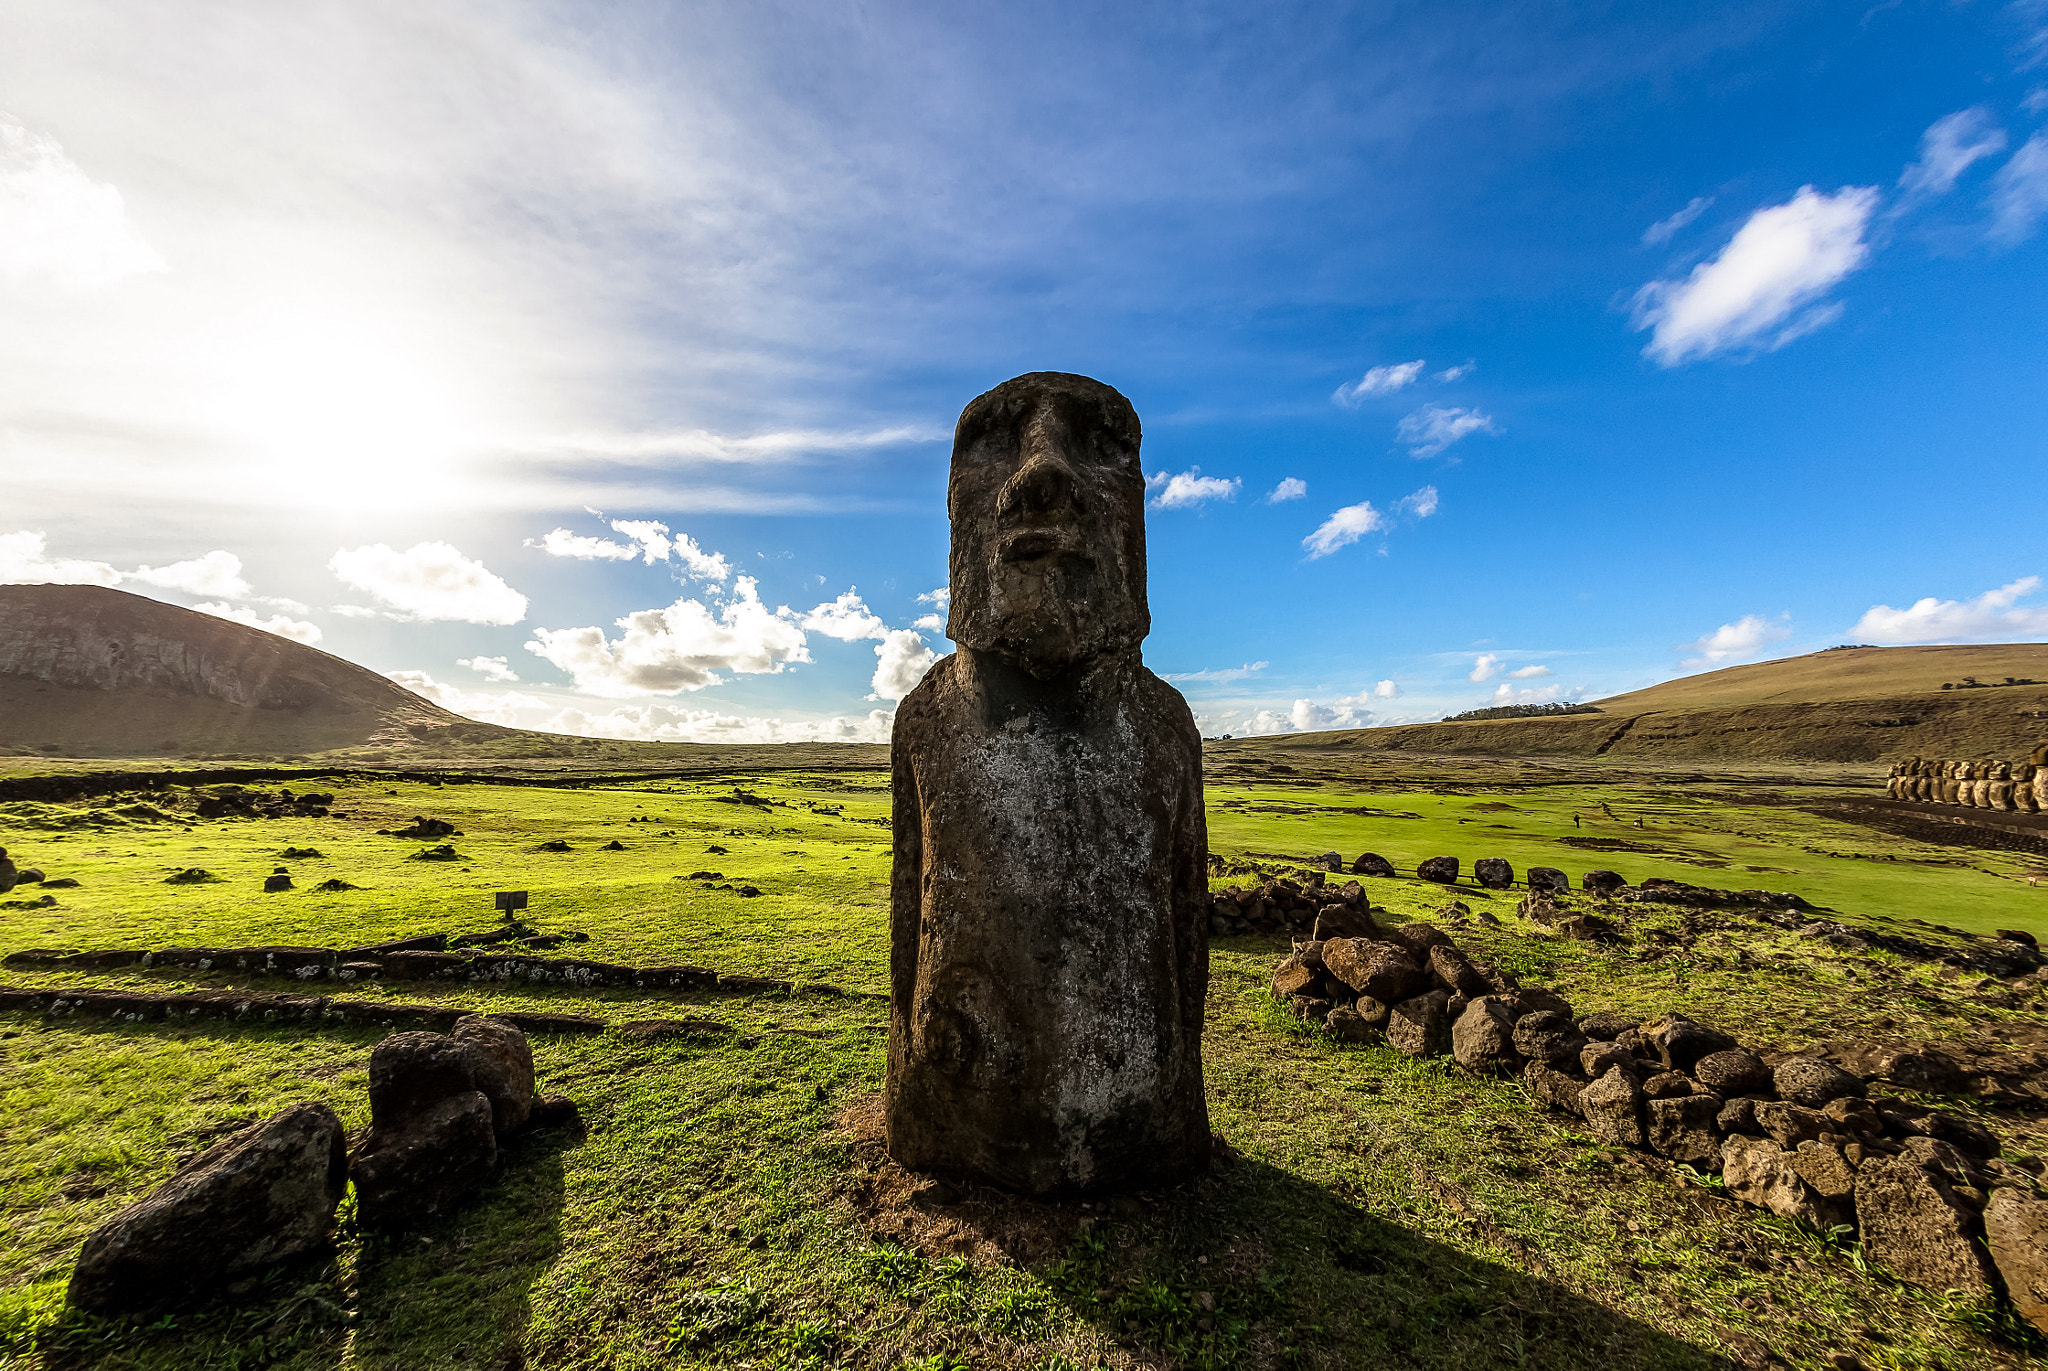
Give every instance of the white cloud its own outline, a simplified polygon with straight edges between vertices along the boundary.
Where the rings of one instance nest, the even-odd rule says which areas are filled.
[[[950,586],[942,586],[929,592],[921,593],[916,597],[918,602],[933,604],[942,614],[948,610],[950,602]]]
[[[1397,683],[1391,679],[1380,680],[1374,687],[1372,693],[1375,699],[1393,699],[1398,697],[1400,693]]]
[[[1491,700],[1491,705],[1500,706],[1553,703],[1559,699],[1560,691],[1556,685],[1536,688],[1516,688],[1504,683],[1498,686]]]
[[[1989,112],[1981,106],[1949,114],[1936,121],[1922,134],[1919,159],[1904,170],[1898,184],[1911,197],[1943,196],[1952,190],[1961,173],[1974,163],[2004,149],[2008,141],[2006,132],[1993,124]]]
[[[1486,653],[1477,656],[1468,680],[1475,682],[1483,682],[1499,674],[1501,667],[1500,659],[1496,654]]]
[[[863,742],[888,743],[894,718],[894,711],[876,709],[864,717],[833,716],[827,719],[788,721],[779,718],[727,715],[711,710],[691,710],[665,705],[622,707],[597,716],[571,707],[534,726],[558,733],[623,740],[709,743]]]
[[[731,598],[715,615],[701,601],[684,598],[665,608],[638,611],[615,621],[623,633],[617,640],[608,640],[602,628],[537,629],[525,648],[571,674],[580,691],[607,698],[679,693],[720,683],[720,673],[779,674],[790,664],[810,661],[804,631],[786,607],[770,612],[759,600],[756,580],[740,575]]]
[[[1435,379],[1441,382],[1455,382],[1464,378],[1476,369],[1476,361],[1469,361],[1465,363],[1454,366],[1435,373]]]
[[[1368,370],[1359,381],[1338,387],[1331,397],[1335,402],[1348,408],[1355,408],[1369,397],[1394,393],[1414,383],[1424,369],[1426,361],[1420,359],[1405,363],[1377,366]]]
[[[1869,248],[1862,236],[1879,197],[1875,187],[1845,187],[1830,197],[1807,185],[1789,202],[1756,211],[1714,260],[1700,264],[1686,279],[1652,281],[1635,295],[1636,327],[1654,330],[1644,352],[1666,367],[1745,345],[1778,346],[1826,321],[1795,316],[1868,260]]]
[[[1398,501],[1395,507],[1396,512],[1419,519],[1431,517],[1439,509],[1439,493],[1433,485],[1427,485]]]
[[[610,528],[629,537],[637,544],[645,564],[650,565],[657,561],[669,561],[673,546],[668,525],[656,521],[611,520]]]
[[[1660,245],[1666,242],[1680,230],[1694,222],[1714,201],[1714,197],[1694,197],[1686,206],[1666,218],[1650,225],[1644,232],[1641,241],[1648,246]]]
[[[884,621],[867,607],[854,587],[832,601],[819,605],[805,615],[802,621],[802,628],[845,642],[884,637],[889,631]]]
[[[456,664],[470,669],[494,682],[514,682],[520,680],[506,657],[477,656],[472,658],[457,659]]]
[[[2022,108],[2031,114],[2040,114],[2048,111],[2048,86],[2032,88],[2022,101]]]
[[[1160,679],[1170,682],[1228,682],[1246,678],[1261,672],[1271,665],[1266,661],[1242,664],[1239,668],[1211,669],[1182,673],[1160,673]]]
[[[1226,722],[1214,731],[1241,736],[1252,736],[1368,727],[1376,717],[1366,708],[1367,696],[1360,695],[1321,701],[1305,698],[1296,699],[1285,712],[1263,708],[1233,724]]]
[[[1162,471],[1146,478],[1147,492],[1157,492],[1149,502],[1149,507],[1156,509],[1170,509],[1195,507],[1210,500],[1234,500],[1243,483],[1237,478],[1226,479],[1201,476],[1199,466],[1185,472],[1171,475]]]
[[[1473,433],[1497,434],[1499,430],[1491,417],[1474,408],[1450,407],[1426,405],[1404,417],[1397,426],[1397,440],[1410,446],[1411,455],[1422,457],[1433,456]]]
[[[254,589],[242,576],[242,563],[236,555],[220,550],[214,550],[199,558],[178,562],[159,568],[141,566],[126,574],[127,578],[164,588],[181,590],[196,594],[233,599],[248,598]]]
[[[389,679],[440,706],[464,717],[508,727],[522,727],[522,718],[549,707],[543,699],[517,691],[485,691],[471,690],[437,681],[427,673],[409,670],[385,672]]]
[[[919,617],[913,621],[913,627],[923,631],[942,632],[946,626],[946,617],[939,614],[928,614]]]
[[[1293,476],[1282,479],[1265,497],[1265,501],[1271,505],[1304,497],[1308,489],[1306,482]]]
[[[411,621],[452,621],[501,625],[517,623],[525,617],[529,601],[480,563],[444,541],[423,541],[401,553],[381,543],[337,551],[327,565],[338,579],[382,602],[392,617]]]
[[[164,261],[129,219],[121,192],[112,185],[94,181],[55,141],[0,111],[0,279],[86,289],[107,286],[133,276],[166,270]]]
[[[872,698],[899,700],[915,687],[938,658],[938,654],[928,647],[916,630],[890,630],[875,649],[878,663],[872,678]]]
[[[1534,664],[1524,667],[1507,672],[1508,677],[1515,679],[1531,679],[1548,677],[1553,674],[1551,669],[1547,665]]]
[[[2026,576],[1967,601],[1939,600],[1928,596],[1901,610],[1885,605],[1871,606],[1850,632],[1852,639],[1887,644],[1999,641],[2048,635],[2048,607],[2021,607],[2015,602],[2035,595],[2042,583],[2039,576]]]
[[[48,557],[46,534],[23,530],[15,533],[0,534],[0,584],[83,584],[113,587],[119,583],[122,574],[107,563],[78,559]]]
[[[2015,243],[2030,235],[2044,216],[2048,216],[2048,134],[2035,133],[1994,176],[1991,197],[1993,212],[1992,237]]]
[[[1757,615],[1748,615],[1727,624],[1676,650],[1696,653],[1681,664],[1686,667],[1715,666],[1755,655],[1768,645],[1790,638],[1791,629],[1783,620],[1774,622]]]
[[[527,540],[526,546],[539,546],[547,555],[585,560],[631,560],[640,554],[639,549],[604,538],[579,535],[566,528],[558,527],[545,534],[537,545],[533,540]]]
[[[1308,550],[1310,559],[1325,557],[1344,547],[1356,542],[1366,534],[1386,528],[1386,520],[1368,501],[1337,509],[1315,530],[1302,540],[1302,546]]]
[[[247,607],[236,606],[215,602],[202,602],[192,607],[198,611],[308,645],[316,645],[323,637],[322,630],[315,624],[278,615],[263,617]]]
[[[901,425],[875,430],[784,430],[738,437],[697,429],[634,434],[593,433],[552,439],[544,445],[562,456],[600,459],[607,462],[668,465],[679,461],[752,465],[797,459],[819,454],[850,452],[902,445],[943,441],[952,438],[952,430],[924,425]]]

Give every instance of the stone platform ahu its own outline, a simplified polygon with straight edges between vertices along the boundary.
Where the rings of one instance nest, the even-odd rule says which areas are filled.
[[[950,470],[950,637],[959,645],[901,702],[893,733],[892,1001],[886,1109],[889,1154],[904,1167],[1047,1197],[1170,1184],[1204,1168],[1211,1150],[1199,1048],[1206,988],[1208,899],[1199,735],[1186,701],[1142,665],[1139,646],[1149,630],[1139,418],[1117,390],[1084,376],[1037,372],[1008,381],[968,404],[958,423]]]

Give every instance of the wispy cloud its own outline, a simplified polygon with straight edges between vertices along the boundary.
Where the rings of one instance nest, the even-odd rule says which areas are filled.
[[[1285,477],[1264,497],[1267,504],[1276,504],[1304,497],[1308,490],[1307,482],[1294,477]]]
[[[1994,176],[1991,197],[1993,212],[1992,237],[2007,242],[2017,242],[2031,235],[2044,217],[2048,217],[2048,134],[2035,133]]]
[[[1332,396],[1333,402],[1348,408],[1355,408],[1367,398],[1394,393],[1413,384],[1424,370],[1426,363],[1422,358],[1405,363],[1376,366],[1368,370],[1358,381],[1339,386]]]
[[[1396,502],[1395,513],[1419,519],[1432,517],[1439,507],[1439,494],[1435,485],[1427,485]]]
[[[1934,123],[1922,134],[1919,158],[1905,169],[1897,184],[1910,197],[1932,197],[1949,194],[1961,174],[1974,163],[2004,150],[2008,141],[2005,129],[1996,126],[1988,110],[1980,106],[1948,114]]]
[[[1642,236],[1642,241],[1645,245],[1654,246],[1664,244],[1678,232],[1698,219],[1703,212],[1714,203],[1715,196],[1694,198],[1678,211],[1646,228]]]
[[[1819,312],[1817,301],[1869,258],[1864,232],[1878,199],[1875,187],[1845,187],[1831,196],[1807,186],[1789,202],[1756,211],[1713,260],[1701,264],[1685,279],[1652,281],[1635,296],[1636,326],[1653,332],[1644,353],[1666,367],[1745,346],[1778,347],[1833,317]]]
[[[1211,669],[1182,673],[1161,673],[1161,679],[1171,682],[1206,682],[1215,683],[1241,680],[1265,671],[1271,664],[1266,661],[1243,664],[1238,668]]]
[[[1499,430],[1492,417],[1475,408],[1449,407],[1432,404],[1426,405],[1404,417],[1396,427],[1397,440],[1408,445],[1412,456],[1427,457],[1438,455],[1452,445],[1473,434],[1498,434]]]
[[[489,569],[442,540],[421,542],[401,552],[381,543],[336,550],[327,566],[339,580],[381,602],[390,617],[418,621],[450,621],[500,625],[519,623],[526,615],[528,600]]]
[[[1153,494],[1148,506],[1154,509],[1171,509],[1192,508],[1213,500],[1233,501],[1241,489],[1242,481],[1238,478],[1217,478],[1201,476],[1199,466],[1184,472],[1170,475],[1162,471],[1146,478],[1146,489]]]
[[[1367,534],[1387,527],[1387,520],[1368,500],[1336,510],[1301,542],[1312,560],[1325,557],[1356,542]]]
[[[264,616],[246,607],[214,602],[201,602],[191,607],[197,611],[312,646],[318,644],[323,636],[322,630],[311,622],[293,619],[281,614]]]

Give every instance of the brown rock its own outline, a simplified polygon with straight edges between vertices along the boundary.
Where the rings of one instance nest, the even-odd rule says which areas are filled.
[[[1507,889],[1514,884],[1514,872],[1511,864],[1501,858],[1482,858],[1474,863],[1474,879],[1480,886],[1490,889]]]
[[[1682,1073],[1666,1071],[1652,1074],[1643,1081],[1642,1086],[1645,1095],[1652,1099],[1672,1099],[1689,1097],[1694,1093],[1692,1081]]]
[[[1883,1131],[1883,1120],[1869,1100],[1858,1097],[1843,1097],[1829,1102],[1821,1112],[1839,1131],[1866,1138],[1879,1136]]]
[[[1792,1157],[1771,1141],[1733,1134],[1725,1139],[1722,1146],[1722,1177],[1728,1192],[1738,1199],[1787,1218],[1796,1219],[1825,1230],[1843,1219],[1844,1209],[1823,1200],[1813,1192],[1792,1164]]]
[[[1337,937],[1353,937],[1378,938],[1382,932],[1367,908],[1348,904],[1323,905],[1314,925],[1313,936],[1319,940]]]
[[[1417,867],[1417,877],[1423,880],[1445,884],[1455,884],[1458,879],[1460,867],[1459,859],[1451,856],[1439,856],[1423,860]]]
[[[1721,1140],[1714,1129],[1723,1102],[1714,1095],[1688,1095],[1681,1097],[1653,1098],[1645,1106],[1645,1133],[1650,1148],[1662,1156],[1706,1170],[1717,1170],[1721,1164]]]
[[[249,1284],[287,1262],[325,1249],[347,1178],[342,1122],[326,1104],[304,1103],[235,1133],[184,1165],[169,1181],[104,1222],[87,1239],[70,1280],[69,1299],[78,1308],[105,1315],[147,1315],[196,1306]]]
[[[1790,1163],[1817,1195],[1826,1200],[1840,1202],[1849,1201],[1853,1194],[1855,1171],[1836,1149],[1817,1139],[1800,1143],[1790,1154]]]
[[[349,1168],[356,1190],[359,1222],[366,1228],[390,1231],[402,1230],[454,1209],[489,1177],[497,1161],[496,1131],[489,1099],[477,1090],[449,1096],[427,1110],[408,1119],[404,1130],[374,1126]]]
[[[1696,1022],[1682,1015],[1667,1014],[1642,1025],[1642,1039],[1668,1071],[1688,1071],[1704,1056],[1733,1049],[1738,1045],[1729,1035]]]
[[[1567,894],[1570,888],[1568,875],[1561,870],[1544,866],[1536,866],[1528,869],[1526,876],[1527,883],[1532,892],[1539,891],[1555,894]]]
[[[1406,949],[1418,965],[1426,965],[1432,949],[1441,945],[1457,951],[1451,938],[1433,925],[1422,921],[1414,921],[1393,927],[1389,932],[1389,939]]]
[[[1384,1028],[1391,1014],[1391,1007],[1383,1002],[1368,996],[1358,996],[1352,1008],[1369,1026],[1378,1029]]]
[[[1608,1069],[1618,1067],[1633,1076],[1641,1075],[1637,1061],[1631,1054],[1612,1042],[1591,1042],[1581,1050],[1579,1063],[1581,1069],[1589,1079],[1596,1079],[1605,1074]]]
[[[1819,1109],[1834,1099],[1864,1094],[1864,1086],[1861,1080],[1826,1061],[1815,1057],[1793,1056],[1779,1063],[1772,1072],[1777,1093],[1786,1101],[1813,1109]]]
[[[1450,1049],[1451,1027],[1447,1013],[1448,994],[1440,990],[1433,990],[1392,1005],[1385,1031],[1388,1043],[1406,1055],[1419,1057],[1440,1055]]]
[[[1973,1241],[1976,1217],[1957,1197],[1947,1179],[1932,1175],[1908,1157],[1880,1157],[1867,1160],[1856,1173],[1854,1196],[1856,1217],[1865,1255],[1907,1281],[1937,1292],[1954,1289],[1979,1298],[1990,1293],[1988,1264],[1982,1249]]]
[[[1410,998],[1427,982],[1424,973],[1407,951],[1397,944],[1359,939],[1331,939],[1324,943],[1324,963],[1331,973],[1357,993],[1391,1004]]]
[[[1760,1094],[1769,1092],[1773,1087],[1772,1071],[1755,1054],[1738,1048],[1705,1054],[1693,1064],[1692,1076],[1710,1090],[1724,1096]]]
[[[1324,1020],[1325,1029],[1334,1038],[1342,1042],[1361,1043],[1372,1041],[1378,1036],[1378,1030],[1353,1009],[1337,1008],[1329,1011]]]
[[[1983,1223],[1991,1257],[2015,1309],[2041,1332],[2048,1333],[2048,1200],[2016,1188],[1993,1189],[1984,1208]]]
[[[1207,856],[1199,734],[1185,700],[1141,664],[1140,645],[1149,629],[1139,419],[1123,395],[1087,377],[1038,372],[1005,383],[967,405],[957,426],[947,497],[952,523],[950,637],[958,644],[899,705],[893,737],[892,1003],[885,1111],[889,1154],[909,1170],[940,1172],[1039,1195],[1170,1184],[1206,1167],[1211,1145],[1199,1052],[1207,981]]]
[[[1603,869],[1586,872],[1581,879],[1581,885],[1584,890],[1598,894],[1609,894],[1623,887],[1627,883],[1618,873]]]
[[[1582,1017],[1577,1022],[1578,1029],[1590,1039],[1599,1042],[1612,1042],[1621,1034],[1637,1027],[1636,1021],[1614,1014],[1601,1013]]]
[[[1631,1077],[1617,1067],[1580,1091],[1579,1102],[1589,1133],[1598,1140],[1614,1145],[1636,1147],[1645,1146],[1642,1092]]]
[[[1291,956],[1275,971],[1270,987],[1275,998],[1285,1000],[1305,991],[1317,983],[1321,976],[1320,969],[1304,966],[1297,957]]]
[[[1524,1084],[1533,1098],[1545,1106],[1576,1115],[1581,1113],[1580,1096],[1586,1085],[1585,1081],[1574,1075],[1540,1061],[1531,1060],[1523,1069]]]
[[[1799,1142],[1820,1137],[1822,1133],[1830,1131],[1830,1120],[1818,1112],[1799,1106],[1777,1101],[1760,1101],[1754,1105],[1754,1115],[1758,1128],[1780,1146],[1787,1149],[1795,1148]]]
[[[1498,997],[1486,996],[1472,1000],[1454,1022],[1451,1035],[1451,1047],[1454,1058],[1462,1066],[1477,1073],[1519,1069],[1522,1060],[1514,1045],[1514,1020]]]
[[[502,1137],[516,1132],[527,1124],[535,1093],[535,1071],[530,1047],[522,1030],[499,1017],[471,1016],[458,1021],[452,1029],[452,1037],[471,1048],[476,1057],[475,1086],[490,1100],[496,1132]]]
[[[1355,874],[1371,877],[1393,877],[1396,873],[1395,868],[1387,859],[1377,853],[1362,853],[1351,865],[1351,871]]]
[[[1747,1098],[1734,1098],[1726,1101],[1716,1119],[1716,1129],[1724,1134],[1755,1134],[1759,1132],[1754,1115],[1755,1101]]]
[[[1439,987],[1454,995],[1461,994],[1473,999],[1490,993],[1491,987],[1487,981],[1454,946],[1445,943],[1431,947],[1427,955],[1429,972]]]
[[[1523,1057],[1556,1066],[1575,1066],[1588,1042],[1567,1014],[1545,1009],[1525,1014],[1516,1021],[1513,1036],[1515,1048]]]

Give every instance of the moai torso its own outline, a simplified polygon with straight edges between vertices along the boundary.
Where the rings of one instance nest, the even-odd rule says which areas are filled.
[[[1172,1183],[1206,1165],[1210,1143],[1199,1052],[1207,978],[1207,880],[1199,734],[1184,700],[1143,666],[1137,649],[1147,629],[1138,420],[1121,394],[1087,378],[1038,373],[1004,384],[967,407],[957,433],[948,501],[954,524],[950,634],[960,646],[901,702],[893,736],[892,1006],[886,1110],[890,1154],[901,1164],[1043,1196]]]

